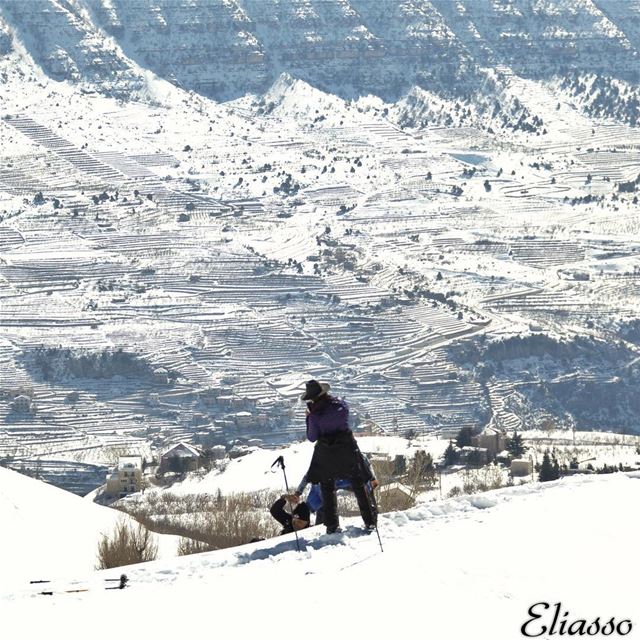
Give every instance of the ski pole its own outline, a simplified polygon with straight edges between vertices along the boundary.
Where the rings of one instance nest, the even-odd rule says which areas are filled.
[[[371,481],[367,481],[365,484],[365,489],[368,495],[371,509],[375,517],[375,522],[374,526],[378,539],[381,550],[382,553],[384,551],[378,527],[378,509],[373,487],[371,485]],[[365,458],[356,443],[355,452],[362,477],[364,478],[368,476],[373,477],[369,464],[365,462]],[[369,467],[369,473],[366,474],[365,465]]]
[[[275,465],[279,465],[283,472],[285,484],[287,495],[290,495],[287,478],[286,476],[285,465],[283,456],[279,456],[274,462],[271,466],[272,469]],[[297,530],[293,524],[293,508],[291,505],[291,513],[292,523],[291,525],[295,535],[297,551],[301,551],[300,547]]]
[[[369,488],[371,484],[367,483],[367,490],[369,494],[372,507],[375,513],[375,529],[378,539],[381,550],[381,552],[385,552],[384,551],[378,527],[378,511],[377,502],[375,498],[374,491],[373,487]]]
[[[103,578],[103,581],[108,582],[118,582],[120,586],[115,588],[124,588],[128,582],[128,578],[126,574],[121,574],[121,576],[117,578]],[[40,579],[38,580],[30,580],[29,584],[47,584],[52,582],[52,580],[46,580]]]

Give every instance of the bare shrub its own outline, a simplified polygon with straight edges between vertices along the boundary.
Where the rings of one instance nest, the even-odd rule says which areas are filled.
[[[188,538],[182,537],[179,542],[177,550],[179,556],[183,556],[210,551],[213,549],[206,543]]]
[[[277,534],[280,528],[271,517],[268,510],[270,506],[280,494],[276,492],[264,490],[258,492],[224,495],[219,492],[215,494],[198,494],[178,495],[167,492],[154,496],[153,501],[145,500],[123,500],[113,505],[135,518],[150,530],[158,533],[177,535],[193,540],[194,544],[184,543],[185,552],[197,552],[230,547],[244,544],[255,538],[268,538]],[[203,543],[207,548],[196,547],[195,543]]]
[[[393,480],[395,463],[387,457],[384,458],[374,458],[371,460],[371,464],[374,475],[381,485],[387,484]]]
[[[498,489],[504,486],[505,483],[504,476],[501,469],[496,465],[492,464],[484,468],[483,471],[485,475],[484,477],[484,481],[490,491],[491,490]]]
[[[405,493],[392,486],[381,486],[378,491],[377,496],[378,513],[384,513],[406,510],[416,505],[416,501],[414,495]]]
[[[452,498],[460,496],[463,492],[460,486],[455,486],[450,489],[450,490],[447,495],[447,497]]]
[[[422,489],[432,487],[432,482],[426,482],[422,468],[412,464],[400,473],[400,466],[396,460],[386,457],[372,460],[372,466],[375,476],[379,483],[379,487],[375,494],[379,513],[407,510],[416,505],[416,495]],[[405,485],[401,489],[400,484]],[[355,505],[355,498],[352,499]]]
[[[278,528],[271,518],[265,520],[264,512],[255,510],[255,496],[251,494],[233,494],[223,497],[215,511],[209,513],[206,522],[206,529],[197,537],[214,549],[227,548],[244,544],[255,538],[265,538],[274,536],[277,532]],[[264,502],[260,506],[264,509]]]
[[[155,560],[157,556],[157,545],[154,541],[151,532],[147,528],[140,524],[133,526],[121,519],[117,524],[111,535],[104,535],[99,543],[97,554],[98,558],[97,569],[105,569]]]
[[[447,496],[452,497],[463,494],[472,494],[479,493],[501,488],[505,485],[504,477],[501,469],[496,465],[491,464],[480,469],[470,470],[464,470],[462,477],[462,487],[454,487]]]

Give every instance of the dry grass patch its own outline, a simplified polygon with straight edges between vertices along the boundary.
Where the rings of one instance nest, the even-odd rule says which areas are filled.
[[[97,569],[106,569],[155,560],[157,556],[157,546],[150,531],[141,524],[131,525],[121,519],[110,535],[104,535],[99,543],[97,554],[98,558]]]
[[[148,494],[136,500],[124,500],[113,505],[130,515],[154,532],[181,536],[185,540],[180,543],[179,552],[183,555],[237,546],[248,543],[255,538],[271,538],[279,532],[280,526],[270,517],[269,508],[281,493],[270,491],[257,492],[232,494],[225,496],[220,493],[216,495],[206,494],[190,494],[182,496],[166,492],[159,494]]]

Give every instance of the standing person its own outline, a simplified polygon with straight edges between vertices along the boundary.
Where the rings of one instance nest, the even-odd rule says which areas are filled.
[[[336,480],[345,479],[351,483],[365,527],[369,529],[375,528],[377,517],[364,484],[374,478],[362,461],[362,456],[348,422],[349,409],[345,401],[329,394],[330,385],[311,380],[305,383],[305,392],[300,398],[307,402],[306,421],[306,432],[308,440],[316,443],[306,479],[313,484],[320,483],[322,498],[323,518],[327,533],[339,532],[339,520],[337,511]]]
[[[323,523],[322,497],[320,484],[312,484],[311,488],[305,501],[311,512],[316,513],[315,526]],[[365,471],[372,478],[365,485],[368,495],[380,485],[375,478],[370,462],[366,456],[360,452]],[[297,504],[301,502],[301,498],[308,484],[308,474],[305,474],[295,491],[292,497],[292,504]],[[343,479],[337,479],[335,485],[337,490],[345,490],[352,491],[351,481]]]

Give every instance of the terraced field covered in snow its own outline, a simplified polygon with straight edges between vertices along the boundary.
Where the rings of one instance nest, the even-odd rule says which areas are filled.
[[[183,440],[205,445],[259,437],[267,446],[303,436],[302,406],[295,404],[301,382],[311,377],[326,379],[351,404],[355,426],[378,432],[452,435],[462,426],[481,427],[492,421],[507,429],[533,427],[550,418],[561,424],[570,413],[581,427],[638,431],[638,409],[630,395],[638,378],[639,247],[637,186],[640,131],[629,118],[601,119],[547,74],[537,75],[515,63],[514,53],[470,3],[464,19],[443,2],[432,3],[441,17],[430,22],[448,33],[447,56],[489,56],[466,39],[467,20],[475,21],[493,50],[495,71],[474,70],[489,88],[475,100],[414,87],[403,97],[322,91],[324,73],[298,75],[318,80],[316,87],[285,73],[272,77],[262,50],[251,38],[235,44],[228,79],[249,62],[256,74],[246,80],[253,90],[223,92],[219,73],[207,62],[208,90],[196,93],[135,66],[161,50],[162,28],[153,46],[114,51],[92,64],[83,49],[75,71],[61,57],[38,58],[30,40],[43,24],[21,22],[49,5],[43,0],[24,10],[13,4],[3,14],[14,44],[0,59],[0,458],[41,469],[44,463],[110,464],[117,455]],[[104,2],[88,4],[99,23],[129,10],[120,2],[107,16]],[[617,31],[603,35],[594,10],[584,19],[614,49],[623,38]],[[592,40],[578,42],[587,69],[597,69]],[[188,8],[165,2],[167,13],[181,24]],[[420,43],[420,53],[394,52],[424,61],[435,46]],[[358,2],[362,15],[378,21],[374,3]],[[71,59],[88,41],[70,39],[66,46]],[[313,60],[303,46],[282,60]],[[196,87],[195,68],[181,76],[188,87]],[[485,109],[487,94],[501,101],[501,109]],[[255,38],[276,37],[261,22]],[[625,69],[627,51],[610,55]],[[119,73],[110,84],[102,77],[108,68]],[[259,3],[249,3],[247,11],[262,15]],[[89,23],[73,22],[73,29],[93,29]],[[595,399],[575,407],[574,397]],[[56,8],[56,21],[71,8]]]

